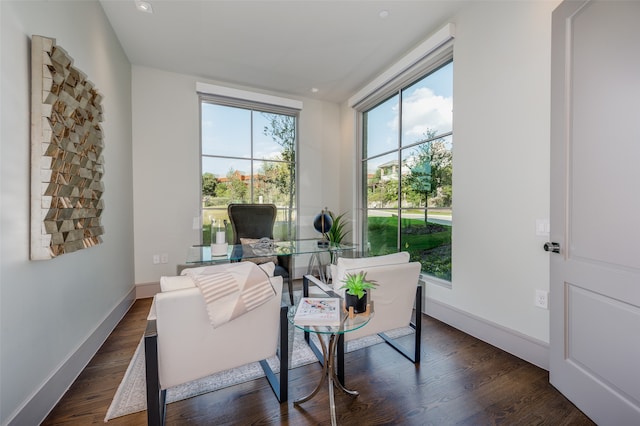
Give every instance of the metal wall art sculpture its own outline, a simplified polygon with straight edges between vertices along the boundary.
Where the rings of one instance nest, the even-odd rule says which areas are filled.
[[[31,42],[32,56],[31,170],[31,260],[50,259],[63,254],[94,246],[102,242],[101,236],[104,232],[100,219],[104,206],[102,197],[104,190],[102,179],[104,172],[103,144],[101,96],[84,74],[73,66],[73,59],[50,38],[34,35]]]

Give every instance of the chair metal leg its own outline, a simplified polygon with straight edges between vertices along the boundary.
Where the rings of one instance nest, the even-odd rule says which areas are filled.
[[[419,284],[416,289],[415,316],[415,321],[409,324],[411,327],[415,329],[414,340],[414,350],[413,354],[389,337],[384,333],[378,333],[378,335],[388,344],[410,361],[417,365],[420,363],[421,355],[421,328],[422,300],[422,288]],[[337,373],[338,379],[343,386],[345,385],[344,362],[344,334],[338,341],[337,358]]]
[[[304,297],[308,297],[309,295],[309,281],[306,275],[303,276],[302,296]],[[305,331],[304,334],[303,332],[305,341],[309,344],[310,342],[310,333]]]
[[[415,322],[414,326],[415,332],[415,353],[414,362],[419,363],[421,359],[421,337],[422,323],[421,319],[423,306],[423,286],[418,285],[416,292],[416,303]]]
[[[158,368],[157,335],[156,320],[148,321],[144,336],[145,359],[146,377],[147,420],[149,426],[159,426],[164,425],[165,419],[165,413],[166,391],[160,388]]]
[[[293,289],[292,270],[289,274],[288,279],[288,286],[290,301],[290,302],[293,307],[294,302]]]
[[[287,316],[288,310],[288,306],[282,304],[280,311],[280,340],[279,344],[280,374],[280,378],[278,379],[266,360],[261,360],[260,364],[271,387],[280,403],[286,402],[288,399],[288,321]]]
[[[419,364],[421,356],[421,325],[422,303],[422,287],[418,286],[416,290],[415,315],[415,321],[409,325],[415,329],[414,340],[414,353],[412,354],[394,340],[390,338],[384,333],[377,334],[388,344],[404,356],[415,364]]]

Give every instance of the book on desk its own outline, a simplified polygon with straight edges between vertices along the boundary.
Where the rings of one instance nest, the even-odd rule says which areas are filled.
[[[298,304],[294,318],[294,324],[302,326],[312,326],[316,325],[339,326],[341,322],[341,298],[319,297],[303,297]]]

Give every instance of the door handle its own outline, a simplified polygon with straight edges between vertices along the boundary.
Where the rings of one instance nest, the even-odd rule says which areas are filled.
[[[555,242],[546,242],[544,245],[544,250],[548,252],[556,253],[560,253],[560,244]]]

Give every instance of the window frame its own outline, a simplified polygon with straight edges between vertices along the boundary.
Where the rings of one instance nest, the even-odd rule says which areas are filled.
[[[426,55],[420,60],[397,74],[387,82],[352,104],[356,117],[356,171],[358,181],[356,187],[356,208],[358,213],[356,217],[356,225],[354,229],[354,236],[361,245],[365,246],[364,235],[364,227],[367,209],[365,201],[367,186],[363,164],[370,158],[364,159],[364,137],[365,113],[386,101],[390,98],[397,95],[400,102],[402,101],[402,90],[408,87],[449,63],[454,61],[454,40],[451,38]],[[449,281],[430,275],[421,272],[421,281],[437,284],[447,288],[452,288],[453,278]],[[400,137],[397,149],[374,155],[378,157],[391,153],[397,153],[398,161],[401,161],[401,152],[414,144],[403,146]],[[454,132],[453,127],[451,131],[443,133],[440,137],[452,137]],[[399,245],[401,228],[398,227],[397,241]],[[403,119],[400,114],[399,120]]]
[[[205,210],[202,204],[203,196],[202,192],[203,182],[203,157],[232,158],[225,156],[217,156],[209,154],[203,154],[203,130],[202,112],[204,103],[212,104],[227,107],[244,109],[254,113],[262,113],[284,115],[293,117],[295,121],[295,138],[294,147],[295,159],[293,167],[294,172],[294,191],[292,213],[295,218],[290,226],[289,234],[295,236],[299,234],[299,222],[298,218],[299,202],[299,129],[300,112],[302,108],[302,102],[231,89],[203,84],[198,84],[199,140],[199,204],[198,208],[200,219],[200,229],[199,236],[201,244],[205,244],[204,235],[205,218],[203,214]],[[254,196],[254,162],[260,162],[266,159],[254,157],[253,148],[254,139],[252,134],[251,139],[252,148],[250,157],[243,157],[242,160],[248,160],[252,163],[251,172],[250,196],[252,201]],[[201,90],[203,87],[208,89],[213,88],[213,92],[221,92],[222,94],[213,93]],[[245,96],[245,98],[230,97],[228,93]],[[276,101],[273,103],[266,103],[270,101]]]

